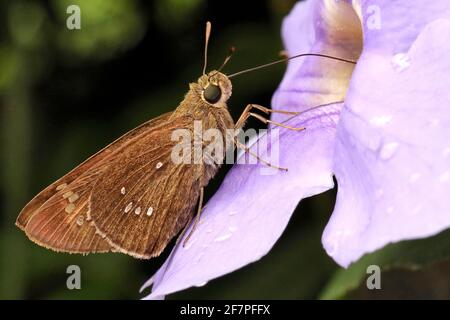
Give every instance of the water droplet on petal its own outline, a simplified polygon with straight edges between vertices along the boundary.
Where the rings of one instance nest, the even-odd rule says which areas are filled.
[[[442,154],[444,157],[448,157],[450,154],[450,147],[445,148],[442,152]]]
[[[369,150],[376,151],[379,149],[381,142],[380,136],[378,135],[370,135],[365,138],[366,140],[364,143],[367,147]]]
[[[196,263],[199,263],[202,259],[205,254],[203,252],[199,254],[199,255],[196,259]]]
[[[384,160],[388,160],[392,158],[396,152],[398,148],[399,144],[396,142],[389,142],[391,143],[387,143],[382,146],[379,152],[379,155],[380,159]]]
[[[419,173],[412,173],[410,176],[409,180],[410,182],[414,182],[418,180],[421,176],[421,174]]]
[[[392,119],[392,116],[390,115],[385,115],[383,116],[377,116],[370,119],[370,123],[378,127],[383,126],[384,126],[389,123]]]
[[[229,233],[218,237],[213,240],[216,242],[221,242],[226,240],[230,238],[232,235],[233,234]]]
[[[384,190],[380,188],[381,189],[377,189],[375,193],[375,195],[376,199],[380,199],[383,195],[384,194]]]
[[[430,125],[434,127],[438,126],[440,122],[440,120],[436,118],[430,120]]]
[[[401,72],[408,68],[411,64],[411,59],[408,54],[404,53],[399,53],[394,55],[391,61],[391,63],[395,71],[400,72]]]
[[[445,182],[449,180],[450,178],[450,172],[448,171],[445,172],[439,176],[439,181],[441,182]]]

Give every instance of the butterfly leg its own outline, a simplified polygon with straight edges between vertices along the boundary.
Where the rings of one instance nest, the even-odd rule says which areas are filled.
[[[238,130],[242,128],[249,117],[253,116],[264,123],[268,123],[288,129],[298,131],[306,129],[304,127],[298,128],[285,125],[284,124],[267,119],[260,115],[249,111],[255,109],[262,111],[267,114],[274,113],[278,113],[290,115],[296,115],[300,112],[293,112],[281,110],[275,110],[264,107],[259,105],[253,104],[248,104],[236,123],[235,130]],[[246,153],[251,155],[266,165],[280,170],[286,171],[289,169],[285,168],[276,166],[265,160],[261,158],[256,154],[251,151],[248,147],[238,141],[235,136],[234,141],[235,145]]]
[[[236,121],[235,129],[241,129],[249,117],[252,116],[256,118],[266,124],[269,123],[278,126],[286,128],[291,130],[300,131],[306,129],[302,127],[299,128],[288,126],[281,123],[277,122],[267,119],[262,116],[252,112],[250,112],[253,108],[261,111],[267,114],[273,113],[277,113],[289,115],[298,115],[300,112],[295,112],[280,110],[276,110],[264,107],[260,105],[254,104],[250,104],[246,106],[246,107],[237,122]]]
[[[176,249],[180,241],[182,240],[193,220],[195,219],[194,224],[190,232],[186,238],[183,242],[182,246],[185,247],[188,241],[196,228],[197,224],[198,224],[201,212],[203,208],[204,189],[203,186],[200,190],[200,195],[198,208],[196,216],[190,219],[189,221],[183,229],[181,233],[177,239],[174,247],[175,249],[175,250],[171,252],[167,260],[167,263],[162,277],[164,278],[165,274],[169,267],[172,262],[173,257]],[[151,278],[148,282],[141,287],[141,291],[142,291],[153,283],[154,282]]]
[[[305,128],[303,127],[293,127],[277,122],[267,119],[260,115],[255,113],[249,112],[249,116],[251,116],[257,119],[266,124],[270,124],[282,127],[290,130],[299,131],[305,130]]]
[[[260,157],[255,153],[253,153],[250,149],[240,142],[235,138],[234,141],[236,147],[241,149],[246,153],[250,154],[261,162],[270,167],[280,170],[284,171],[288,171],[288,169],[283,167],[276,166],[265,160]]]
[[[271,109],[260,105],[254,104],[250,104],[250,109],[253,108],[260,110],[266,113],[266,114],[273,113],[278,113],[290,115],[297,115],[301,113],[299,112],[289,111],[283,110]]]
[[[204,190],[203,186],[200,190],[200,195],[198,207],[196,216],[195,217],[194,223],[191,230],[183,242],[183,247],[185,247],[188,241],[192,235],[196,228],[200,219],[201,214],[203,207]],[[182,239],[190,224],[189,222],[187,225],[180,236],[180,238],[178,239]]]
[[[183,242],[182,246],[185,247],[188,241],[196,228],[197,224],[198,224],[201,212],[203,208],[204,189],[203,186],[200,190],[200,193],[199,204],[196,216],[190,219],[189,221],[183,229],[181,233],[177,239],[174,247],[175,249],[175,250],[171,252],[167,260],[167,263],[162,277],[164,277],[167,270],[172,262],[173,257],[176,249],[180,241],[182,240],[188,229],[192,221],[195,219],[194,224],[190,232],[186,238]],[[150,284],[144,284],[141,288],[143,291],[146,287],[150,286],[153,281],[149,280]]]

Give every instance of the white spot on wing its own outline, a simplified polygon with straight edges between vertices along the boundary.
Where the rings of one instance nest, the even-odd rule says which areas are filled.
[[[63,197],[64,199],[68,198],[74,193],[71,191],[69,191],[65,193],[64,192]]]
[[[72,203],[76,201],[79,197],[79,195],[75,193],[71,195],[68,199],[70,203]]]
[[[78,226],[82,226],[84,222],[84,217],[83,215],[79,215],[76,220],[76,223]]]
[[[75,208],[75,205],[71,203],[69,204],[65,207],[65,212],[69,213],[69,214],[73,212]]]
[[[127,213],[132,209],[133,203],[131,202],[125,207],[124,212]]]
[[[56,189],[58,191],[63,189],[68,185],[65,183],[62,184],[57,186]]]

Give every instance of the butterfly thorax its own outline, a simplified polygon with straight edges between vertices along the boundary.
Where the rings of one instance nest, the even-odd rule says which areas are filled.
[[[202,163],[202,180],[205,185],[216,173],[224,159],[228,147],[230,147],[230,133],[234,128],[234,122],[228,110],[227,101],[231,95],[232,87],[230,80],[223,74],[216,71],[212,71],[207,74],[200,77],[196,83],[190,83],[190,89],[183,100],[171,116],[172,119],[188,117],[192,119],[192,123],[197,122],[196,127],[201,126],[202,135],[213,130],[218,130],[222,138],[221,144],[224,146],[220,155],[215,154],[215,161],[206,164]],[[215,100],[208,100],[207,92],[210,86],[213,86],[219,96],[214,96]],[[208,141],[204,141],[203,148],[207,149],[210,144]],[[193,132],[193,136],[198,135],[198,132]],[[195,128],[193,124],[190,129]]]

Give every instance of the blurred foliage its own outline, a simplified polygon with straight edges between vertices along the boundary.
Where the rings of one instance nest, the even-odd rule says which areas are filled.
[[[424,267],[428,267],[435,262],[444,260],[450,258],[450,229],[433,237],[409,241],[404,241],[386,246],[386,247],[373,253],[366,255],[347,269],[342,269],[337,271],[321,294],[321,298],[326,299],[335,299],[344,298],[350,291],[359,287],[360,283],[365,283],[365,280],[368,275],[366,272],[368,266],[373,265],[378,265],[383,272],[383,278],[384,272],[394,268],[400,268],[413,271],[418,270]],[[449,289],[441,298],[450,299],[450,287]]]
[[[55,39],[57,39],[57,46],[70,55],[69,59],[85,58],[98,59],[110,58],[128,49],[136,44],[143,36],[145,29],[145,20],[143,15],[140,10],[140,4],[133,0],[117,0],[113,1],[97,0],[52,0],[52,7],[57,19],[56,23],[60,26],[65,25],[68,15],[65,10],[71,5],[77,5],[81,10],[82,30],[70,30],[66,28],[57,27],[53,28]]]
[[[188,1],[184,0],[156,0],[155,5],[156,13],[155,18],[158,24],[166,31],[176,33],[185,27],[191,25],[199,18],[203,8],[207,4],[202,0],[192,0]]]
[[[12,1],[0,0],[0,105],[1,143],[0,164],[1,168],[0,203],[0,298],[65,299],[122,298],[133,299],[139,297],[138,289],[160,266],[170,251],[169,247],[160,258],[143,261],[119,254],[110,254],[82,256],[56,253],[35,245],[14,224],[19,211],[35,194],[112,140],[148,119],[175,108],[188,88],[188,82],[196,79],[201,73],[205,20],[211,20],[213,25],[209,62],[210,68],[220,65],[230,46],[235,46],[238,50],[226,68],[229,73],[277,59],[282,46],[279,29],[282,17],[288,13],[294,1],[264,0],[246,7],[242,1],[167,0],[82,0]],[[341,280],[342,287],[356,288],[362,277],[356,266],[344,271],[354,275],[340,280],[342,272],[325,253],[320,244],[321,233],[334,205],[335,189],[324,194],[303,201],[296,211],[286,231],[270,253],[260,261],[214,281],[201,288],[193,288],[173,295],[168,298],[226,298],[313,299]],[[233,95],[230,101],[230,112],[236,119],[247,103],[270,104],[271,95],[281,79],[284,67],[280,65],[251,75],[238,77],[233,81]],[[82,272],[82,290],[66,289],[66,267],[73,264],[80,265]],[[66,26],[68,4],[81,7],[81,30],[68,30]],[[229,167],[225,167],[207,189],[207,197],[212,196]],[[262,127],[255,121],[249,121],[249,127]]]
[[[368,290],[365,281],[362,281],[359,287],[355,290],[349,292],[346,297],[350,299],[393,299],[397,300],[402,299],[441,299],[450,300],[450,260],[443,260],[445,261],[436,262],[430,265],[425,265],[418,269],[413,270],[399,267],[387,269],[382,271],[382,283],[381,290]]]

